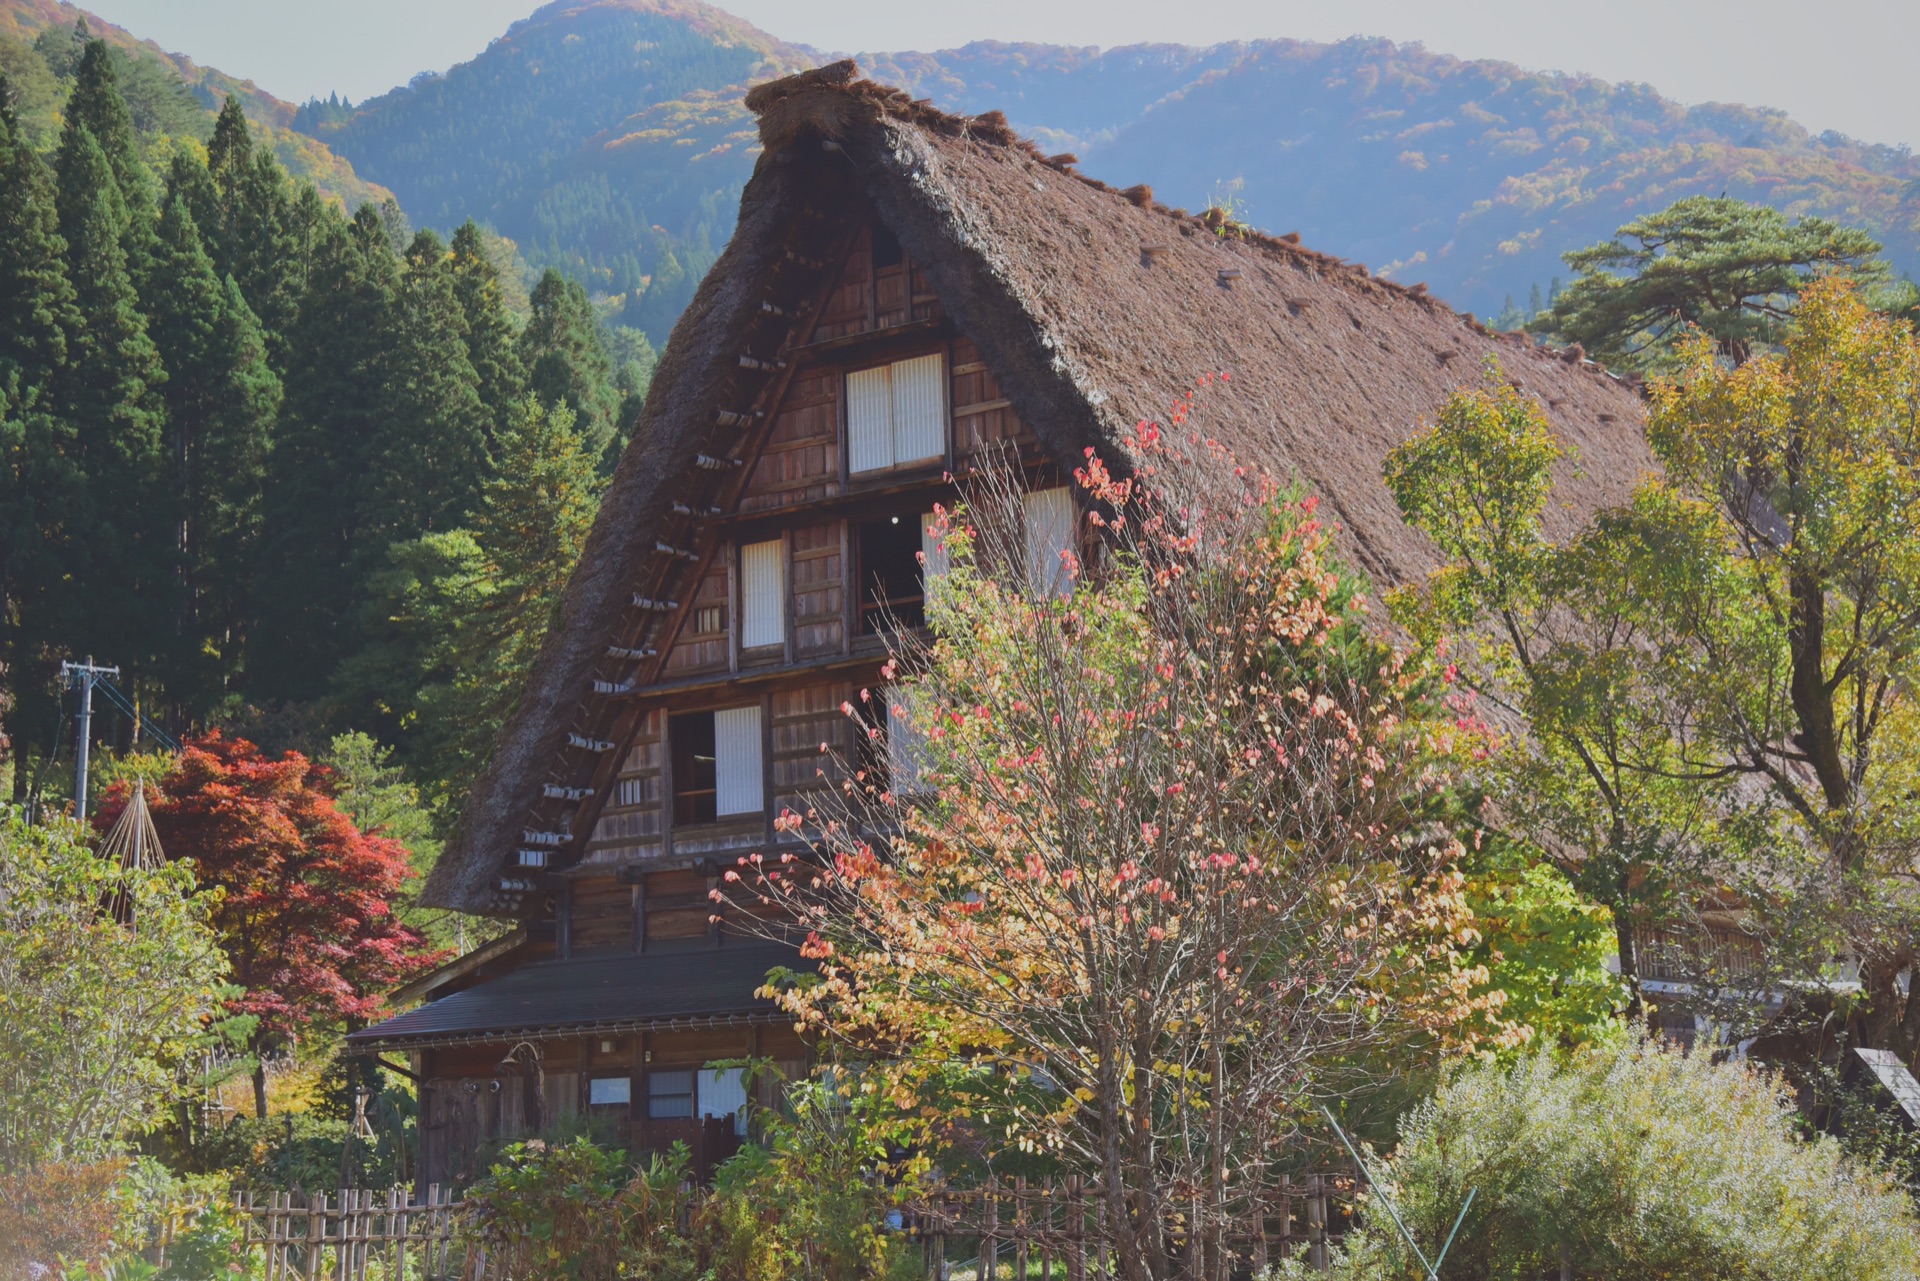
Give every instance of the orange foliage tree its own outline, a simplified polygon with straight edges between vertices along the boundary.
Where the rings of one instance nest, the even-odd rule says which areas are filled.
[[[231,980],[244,990],[229,1008],[257,1020],[252,1047],[258,1053],[288,1044],[315,1020],[367,1018],[380,1011],[387,991],[440,960],[419,932],[397,918],[392,905],[411,872],[407,848],[397,841],[361,832],[335,802],[328,769],[293,751],[271,758],[247,740],[226,738],[216,731],[189,742],[174,760],[151,807],[154,825],[169,856],[191,862],[199,885],[223,891],[213,919],[231,963]],[[97,822],[109,827],[126,801],[124,789],[109,795]],[[265,1115],[265,1073],[255,1068],[255,1110]]]
[[[847,707],[874,747],[811,814],[782,813],[781,831],[807,834],[813,853],[746,859],[716,895],[762,916],[796,917],[820,974],[784,976],[780,996],[801,1023],[871,1059],[868,1077],[936,1135],[948,1121],[1098,1179],[1101,1231],[1127,1281],[1226,1273],[1228,1235],[1273,1181],[1288,1139],[1330,1093],[1355,1087],[1385,1047],[1506,1031],[1483,971],[1462,957],[1476,939],[1455,864],[1461,847],[1441,822],[1455,765],[1485,751],[1486,733],[1437,668],[1381,645],[1363,630],[1364,599],[1332,563],[1329,530],[1314,513],[1203,444],[1177,459],[1156,426],[1142,424],[1129,479],[1115,478],[1091,453],[1079,475],[1099,537],[1093,564],[1064,553],[1071,592],[1050,593],[1056,567],[1023,534],[1021,484],[1005,469],[971,481],[968,506],[940,520],[948,569],[929,585],[930,642],[897,636],[886,689]],[[1176,505],[1149,490],[1162,472],[1199,499]]]

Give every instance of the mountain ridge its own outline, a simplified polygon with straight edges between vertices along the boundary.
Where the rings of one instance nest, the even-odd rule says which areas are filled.
[[[358,175],[349,161],[333,152],[321,139],[292,128],[297,106],[275,96],[251,81],[199,63],[186,54],[170,51],[97,14],[63,0],[0,0],[0,38],[9,37],[27,46],[49,28],[70,27],[84,17],[91,34],[130,55],[153,57],[171,70],[213,112],[228,94],[237,96],[259,142],[267,146],[293,175],[311,181],[323,192],[351,208],[368,201],[377,204],[393,196],[391,191]]]

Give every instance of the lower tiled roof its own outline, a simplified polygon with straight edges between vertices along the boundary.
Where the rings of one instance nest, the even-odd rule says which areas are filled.
[[[755,995],[773,967],[804,968],[797,950],[778,945],[756,943],[665,954],[619,954],[538,963],[426,1004],[348,1036],[354,1049],[380,1050],[430,1044],[549,1037],[590,1031],[684,1024],[771,1021],[779,1017],[774,1002]]]

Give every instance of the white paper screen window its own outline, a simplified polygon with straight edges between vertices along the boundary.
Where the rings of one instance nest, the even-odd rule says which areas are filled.
[[[930,602],[934,594],[935,586],[947,573],[951,564],[951,557],[944,540],[936,536],[935,525],[937,518],[932,512],[921,516],[922,570],[925,598]]]
[[[697,1089],[698,1095],[697,1109],[701,1116],[721,1117],[732,1115],[736,1134],[745,1134],[745,1110],[747,1098],[742,1069],[738,1068],[703,1069],[699,1072]]]
[[[1029,577],[1037,593],[1042,596],[1065,596],[1072,591],[1072,579],[1062,558],[1062,552],[1074,550],[1076,510],[1071,492],[1063,487],[1028,493],[1024,498]]]
[[[588,1101],[590,1106],[615,1105],[629,1104],[631,1100],[631,1077],[601,1077],[590,1080]]]
[[[888,468],[894,464],[892,425],[891,368],[883,367],[850,373],[847,378],[847,413],[850,472],[858,473]]]
[[[925,768],[926,745],[923,730],[914,722],[909,691],[903,687],[890,687],[885,692],[887,703],[887,742],[890,790],[899,795],[910,795],[920,790]]]
[[[847,375],[848,466],[855,474],[942,458],[946,447],[946,386],[944,357],[937,353]]]
[[[942,458],[945,452],[945,407],[943,358],[939,353],[895,363],[891,367],[891,397],[894,464],[904,464]]]
[[[721,816],[762,812],[764,807],[762,757],[761,707],[750,706],[715,711],[716,815]]]
[[[778,644],[784,641],[785,592],[783,547],[779,539],[742,546],[740,552],[741,574],[741,645],[746,648]]]

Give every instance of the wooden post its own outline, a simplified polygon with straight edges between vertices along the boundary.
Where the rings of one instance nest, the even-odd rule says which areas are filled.
[[[1029,1244],[1029,1233],[1027,1183],[1024,1175],[1015,1179],[1014,1274],[1017,1281],[1026,1281]]]
[[[1324,1175],[1316,1174],[1310,1178],[1307,1207],[1309,1246],[1309,1264],[1314,1270],[1325,1272],[1328,1267],[1325,1239],[1327,1216],[1327,1204]]]
[[[1252,1264],[1256,1274],[1267,1270],[1270,1266],[1269,1262],[1267,1228],[1267,1204],[1264,1194],[1256,1194],[1252,1202],[1254,1217],[1254,1233],[1252,1245]]]
[[[1068,1192],[1068,1257],[1067,1261],[1068,1281],[1086,1281],[1085,1239],[1085,1209],[1082,1180],[1078,1174],[1069,1177]]]
[[[985,1223],[980,1249],[978,1275],[981,1281],[993,1281],[997,1278],[998,1258],[998,1175],[990,1175],[984,1189],[985,1204],[984,1211]]]

